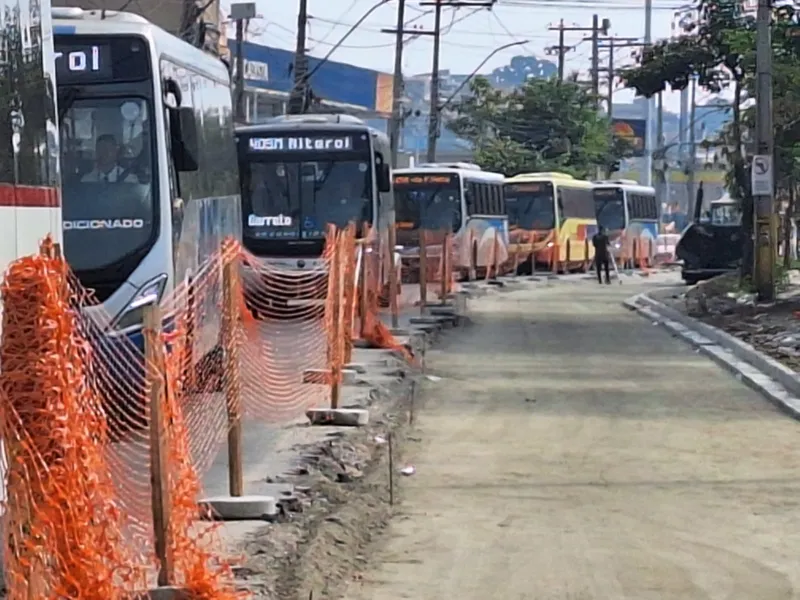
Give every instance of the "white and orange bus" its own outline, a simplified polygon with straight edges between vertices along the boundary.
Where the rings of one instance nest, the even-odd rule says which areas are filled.
[[[426,163],[413,168],[396,169],[393,173],[398,247],[404,263],[408,266],[418,260],[420,232],[426,231],[430,244],[428,251],[430,256],[438,256],[442,249],[444,231],[449,230],[452,235],[454,253],[453,270],[463,279],[483,275],[495,264],[501,265],[507,262],[508,222],[503,195],[503,175],[482,170],[476,165],[468,163]]]

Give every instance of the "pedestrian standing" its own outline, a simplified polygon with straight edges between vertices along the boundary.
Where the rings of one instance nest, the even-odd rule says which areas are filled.
[[[592,241],[595,251],[595,259],[596,271],[599,285],[603,283],[600,270],[604,270],[605,276],[605,283],[610,285],[609,261],[610,263],[610,241],[604,227],[600,226],[597,233],[593,236]]]

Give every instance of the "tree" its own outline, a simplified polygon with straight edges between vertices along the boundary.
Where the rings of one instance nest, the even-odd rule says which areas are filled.
[[[512,175],[528,171],[562,171],[581,177],[593,176],[597,167],[608,170],[630,151],[623,142],[614,142],[608,120],[597,113],[592,95],[576,82],[559,82],[554,79],[528,79],[521,87],[507,92],[495,89],[486,78],[478,77],[471,82],[471,95],[454,106],[454,117],[447,125],[455,134],[469,141],[474,149],[474,160],[484,168]]]
[[[730,162],[729,183],[731,195],[740,201],[743,211],[743,238],[745,242],[743,257],[743,276],[751,275],[752,257],[753,202],[741,143],[742,135],[742,102],[745,97],[745,86],[754,66],[755,26],[752,18],[744,16],[739,9],[739,3],[728,0],[698,0],[696,20],[688,22],[682,35],[676,38],[659,42],[641,53],[637,66],[623,71],[621,75],[623,81],[640,95],[650,98],[669,87],[674,90],[684,90],[696,76],[698,85],[705,90],[716,93],[729,87],[733,87],[732,118],[728,154]]]

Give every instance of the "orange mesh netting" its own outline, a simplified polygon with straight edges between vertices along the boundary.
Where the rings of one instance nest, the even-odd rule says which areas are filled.
[[[201,481],[227,440],[230,448],[248,418],[272,424],[294,419],[311,407],[337,403],[342,370],[351,359],[354,339],[362,338],[387,349],[399,346],[379,318],[379,299],[385,286],[380,261],[387,256],[374,236],[357,242],[355,226],[340,230],[331,227],[318,259],[264,259],[251,255],[231,239],[155,305],[144,303],[119,316],[106,314],[95,294],[81,287],[48,241],[40,255],[21,259],[10,267],[2,287],[4,317],[0,355],[2,362],[3,433],[8,464],[8,501],[4,519],[7,535],[6,563],[10,598],[123,599],[158,582],[185,587],[198,600],[238,598],[227,556],[213,525],[197,523]]]
[[[80,333],[64,261],[54,254],[51,242],[44,243],[42,254],[19,260],[11,265],[2,284],[3,324],[0,357],[2,364],[2,432],[7,460],[7,498],[3,523],[6,534],[5,565],[8,598],[96,599],[119,598],[121,589],[143,589],[150,556],[132,552],[124,542],[123,519],[105,453],[108,441],[107,429],[96,388],[90,383],[91,350]]]

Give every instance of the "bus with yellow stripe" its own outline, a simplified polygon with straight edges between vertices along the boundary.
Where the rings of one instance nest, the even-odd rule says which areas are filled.
[[[593,191],[595,186],[590,182],[576,179],[567,173],[551,172],[520,174],[506,179],[504,186],[506,207],[509,218],[509,257],[520,274],[532,273],[536,269],[545,269],[560,273],[588,269],[594,257],[594,249],[591,242],[592,237],[597,231]]]

